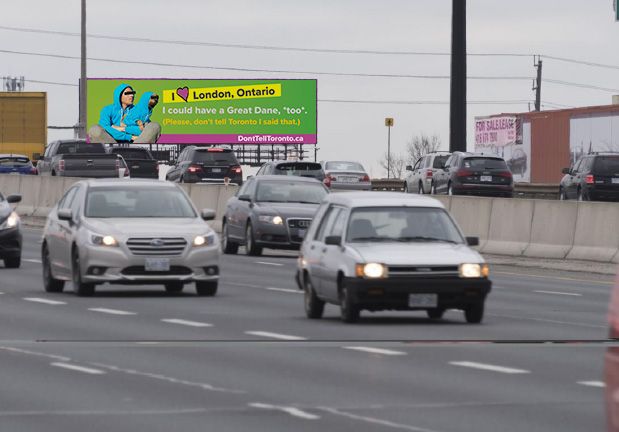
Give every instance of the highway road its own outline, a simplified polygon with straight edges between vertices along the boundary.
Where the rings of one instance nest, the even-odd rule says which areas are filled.
[[[306,320],[303,310],[303,294],[294,286],[295,257],[291,252],[268,252],[262,257],[223,256],[219,294],[213,298],[196,297],[190,285],[183,294],[169,295],[159,286],[142,287],[100,286],[94,298],[75,298],[69,282],[63,294],[45,294],[41,283],[40,231],[26,229],[23,268],[16,270],[0,269],[0,431],[124,430],[311,431],[319,430],[356,431],[564,431],[603,430],[605,426],[603,396],[603,357],[607,344],[597,342],[607,337],[606,316],[612,278],[580,273],[548,273],[505,267],[491,267],[493,291],[488,298],[485,321],[480,325],[466,324],[461,312],[449,311],[440,322],[427,319],[425,313],[363,312],[359,325],[342,324],[337,307],[327,306],[323,320]],[[565,340],[589,343],[557,343]]]

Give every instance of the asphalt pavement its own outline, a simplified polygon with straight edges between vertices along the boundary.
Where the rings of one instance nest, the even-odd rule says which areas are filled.
[[[176,296],[165,293],[162,286],[99,286],[93,298],[74,297],[70,282],[61,294],[45,294],[41,283],[40,231],[26,229],[22,269],[0,271],[0,430],[45,431],[86,429],[90,431],[131,430],[305,431],[324,430],[351,431],[405,430],[412,431],[576,431],[604,429],[603,364],[607,332],[606,317],[613,276],[491,266],[493,290],[487,300],[486,317],[481,325],[466,324],[462,312],[448,311],[443,320],[429,320],[423,312],[363,312],[358,325],[342,324],[337,307],[327,305],[323,320],[307,320],[303,310],[303,296],[294,283],[295,253],[266,250],[264,257],[224,256],[218,295],[212,298],[196,297],[192,285]]]

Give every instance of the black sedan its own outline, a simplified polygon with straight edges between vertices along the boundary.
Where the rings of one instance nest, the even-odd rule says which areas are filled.
[[[21,195],[11,195],[5,198],[0,191],[0,259],[3,259],[6,268],[19,268],[21,264],[21,258],[22,240],[21,225],[19,216],[13,210],[10,204],[21,202]]]
[[[299,249],[321,201],[330,192],[321,182],[315,179],[291,176],[268,175],[251,178],[247,180],[237,194],[228,201],[225,215],[222,224],[222,244],[225,254],[236,254],[240,245],[245,245],[248,255],[260,255],[264,247],[279,249]]]

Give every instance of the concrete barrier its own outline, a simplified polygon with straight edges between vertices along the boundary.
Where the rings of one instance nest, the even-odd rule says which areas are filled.
[[[19,192],[22,196],[22,201],[17,204],[16,211],[20,216],[31,216],[35,211],[39,204],[40,192],[40,187],[41,183],[36,176],[20,176]]]
[[[569,259],[576,259],[609,262],[616,258],[619,248],[619,206],[615,203],[589,202],[580,202],[578,205],[577,219],[575,229],[574,245],[566,257]]]
[[[489,236],[489,230],[491,218],[492,204],[493,200],[489,198],[473,197],[451,196],[450,212],[464,232],[466,236],[472,236],[479,237],[480,241],[479,245],[476,249],[481,251],[486,244]]]
[[[447,211],[452,211],[450,210],[451,204],[451,198],[453,197],[446,195],[427,195],[429,196],[436,199],[442,203]]]
[[[61,199],[65,192],[65,177],[48,176],[42,177],[36,176],[40,183],[38,186],[39,194],[38,204],[32,215],[36,217],[46,217],[51,211],[58,201]]]
[[[578,204],[574,202],[539,200],[535,200],[534,205],[530,241],[523,255],[528,257],[551,258],[562,259],[566,257],[573,246],[576,226]]]
[[[239,186],[229,186],[227,187],[220,187],[218,200],[216,208],[216,217],[215,221],[212,225],[216,232],[221,232],[222,226],[222,222],[226,211],[227,205],[228,200],[235,195],[240,188]]]
[[[528,246],[531,234],[531,229],[534,200],[528,200],[498,199],[492,199],[492,205],[491,216],[487,242],[482,249],[483,254],[484,253],[520,256]]]

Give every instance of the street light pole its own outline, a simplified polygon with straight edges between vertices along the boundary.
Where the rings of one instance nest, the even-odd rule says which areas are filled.
[[[86,0],[81,0],[81,73],[79,91],[79,138],[86,138],[87,94],[86,71]]]
[[[391,178],[390,177],[390,130],[393,125],[395,119],[391,118],[386,118],[385,120],[385,124],[388,128],[388,143],[387,164],[387,179]]]

